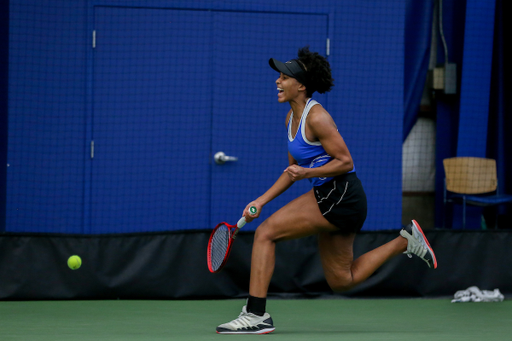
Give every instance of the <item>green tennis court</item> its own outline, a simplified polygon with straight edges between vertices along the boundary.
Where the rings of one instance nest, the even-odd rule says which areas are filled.
[[[497,303],[467,303],[453,304],[447,299],[361,299],[269,300],[268,309],[274,320],[276,332],[266,335],[219,335],[215,333],[215,326],[237,317],[244,300],[188,301],[34,301],[0,302],[0,340],[107,340],[209,340],[253,338],[270,338],[278,340],[356,340],[360,341],[369,340],[508,340],[512,334],[510,319],[512,315],[512,301]]]

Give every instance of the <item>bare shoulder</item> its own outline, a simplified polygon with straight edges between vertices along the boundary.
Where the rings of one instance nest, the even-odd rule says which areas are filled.
[[[307,122],[309,126],[313,127],[320,126],[332,126],[336,128],[336,125],[333,119],[330,114],[326,111],[324,107],[318,104],[316,105],[315,105],[311,108],[307,118]]]

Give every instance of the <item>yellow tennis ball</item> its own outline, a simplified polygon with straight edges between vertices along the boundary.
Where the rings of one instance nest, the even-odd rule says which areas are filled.
[[[70,256],[67,262],[69,268],[73,270],[76,270],[80,268],[82,264],[82,261],[80,257],[76,255]]]

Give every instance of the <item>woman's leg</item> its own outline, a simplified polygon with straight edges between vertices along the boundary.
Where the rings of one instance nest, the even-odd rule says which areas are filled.
[[[407,240],[401,237],[370,252],[353,261],[353,255],[352,250],[355,234],[344,236],[331,234],[339,229],[327,221],[320,211],[315,197],[312,190],[288,204],[276,212],[259,226],[256,231],[253,245],[250,284],[250,295],[247,305],[237,319],[221,325],[217,327],[217,333],[240,334],[262,334],[272,332],[274,328],[272,319],[265,309],[261,302],[265,300],[275,264],[275,242],[319,234],[320,253],[327,280],[333,289],[338,290],[346,289],[364,280],[383,263],[394,255],[404,251],[407,247]],[[260,306],[256,309],[250,309],[249,305]]]
[[[256,231],[253,245],[249,295],[256,297],[265,298],[275,266],[275,244],[280,241],[294,239],[312,235],[322,232],[336,231],[338,229],[326,220],[320,211],[315,197],[312,190],[292,201],[276,212],[259,226]]]
[[[402,253],[407,250],[407,239],[400,236],[389,242],[377,248],[362,255],[353,261],[353,244],[356,234],[354,233],[345,235],[326,232],[319,233],[319,248],[321,259],[325,274],[326,279],[333,291],[346,291],[361,283],[365,280],[387,261],[393,257]]]

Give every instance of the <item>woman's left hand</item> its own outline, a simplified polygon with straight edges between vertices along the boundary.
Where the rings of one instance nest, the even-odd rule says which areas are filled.
[[[306,176],[306,169],[295,164],[288,167],[284,170],[284,173],[287,173],[290,179],[295,182],[296,181],[304,179]]]

